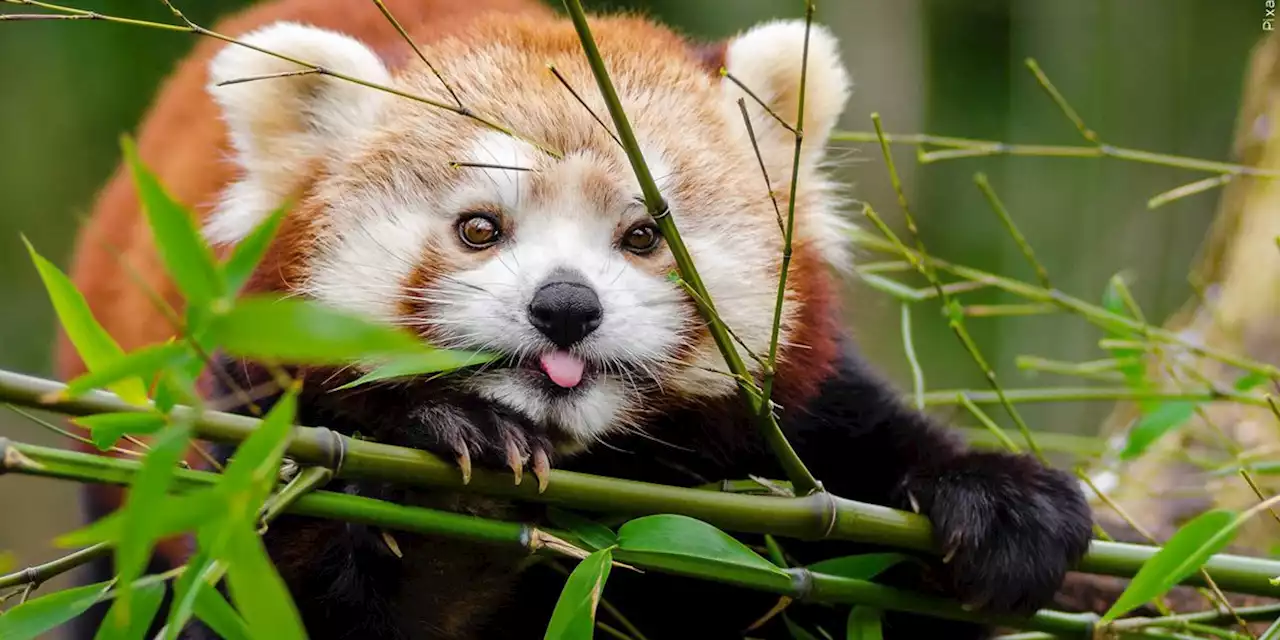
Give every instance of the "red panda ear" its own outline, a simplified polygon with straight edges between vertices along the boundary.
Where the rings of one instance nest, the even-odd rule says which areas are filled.
[[[794,153],[794,135],[764,110],[757,100],[746,93],[739,85],[748,89],[791,126],[795,127],[800,101],[802,68],[805,74],[803,162],[812,168],[821,160],[824,148],[846,104],[850,91],[850,81],[834,35],[825,27],[815,24],[808,28],[803,20],[769,22],[757,26],[702,54],[705,62],[720,62],[718,73],[731,75],[736,82],[724,77],[722,88],[727,104],[735,114],[740,113],[736,101],[744,99],[762,153],[772,175],[789,175]],[[746,132],[744,124],[739,131],[745,138]]]
[[[229,44],[210,62],[208,90],[221,108],[242,177],[229,188],[220,207],[211,215],[205,231],[214,242],[229,243],[238,241],[287,198],[307,174],[309,164],[334,152],[373,124],[385,93],[320,74],[287,75],[302,69],[299,65],[248,47]],[[281,21],[249,34],[242,39],[246,44],[375,83],[390,84],[390,75],[382,61],[365,44],[337,32]]]

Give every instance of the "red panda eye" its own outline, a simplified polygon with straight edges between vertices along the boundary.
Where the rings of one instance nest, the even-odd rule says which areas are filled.
[[[499,240],[501,235],[498,223],[490,214],[472,213],[464,216],[460,219],[457,226],[459,237],[468,247],[475,249],[483,249],[493,245]]]
[[[624,249],[638,255],[646,254],[656,249],[661,238],[661,234],[655,225],[651,221],[634,225],[625,232],[621,240],[621,244]]]

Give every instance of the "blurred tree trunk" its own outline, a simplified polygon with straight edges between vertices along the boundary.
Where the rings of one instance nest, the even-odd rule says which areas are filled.
[[[1220,200],[1214,226],[1206,238],[1190,281],[1198,294],[1165,322],[1165,327],[1194,342],[1278,366],[1280,360],[1280,180],[1239,177],[1228,183]],[[1134,521],[1162,543],[1183,523],[1207,509],[1218,507],[1242,510],[1258,503],[1259,497],[1238,473],[1214,474],[1215,468],[1228,467],[1241,451],[1268,460],[1280,459],[1280,419],[1267,408],[1208,402],[1189,423],[1161,438],[1139,459],[1122,463],[1114,455],[1091,474],[1100,486]],[[1280,40],[1271,35],[1256,47],[1248,72],[1233,153],[1235,162],[1273,172],[1280,168]],[[1214,361],[1172,351],[1152,356],[1148,376],[1171,389],[1209,383],[1228,390],[1246,373]],[[1265,513],[1244,527],[1231,550],[1267,556],[1280,538],[1280,522]],[[1116,407],[1103,428],[1118,453],[1139,414],[1139,408],[1128,402]],[[1143,543],[1144,537],[1104,502],[1094,498],[1097,520],[1118,539]],[[1123,589],[1123,582],[1091,578],[1076,584],[1075,595],[1098,602],[1109,600],[1104,592]],[[1188,590],[1171,598],[1171,606],[1204,609],[1204,600]],[[1276,476],[1253,476],[1266,497],[1280,490]]]

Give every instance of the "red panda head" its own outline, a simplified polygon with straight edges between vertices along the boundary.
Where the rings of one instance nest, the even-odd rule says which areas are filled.
[[[435,346],[501,351],[513,364],[463,373],[457,382],[481,397],[551,427],[572,444],[586,444],[616,429],[643,426],[645,414],[667,401],[699,402],[733,395],[736,387],[687,292],[671,277],[677,265],[649,215],[571,24],[544,18],[491,17],[421,47],[465,108],[516,133],[510,136],[452,112],[327,75],[279,75],[300,67],[250,48],[230,44],[212,62],[210,90],[223,110],[241,174],[206,223],[215,242],[233,244],[286,199],[297,198],[264,276],[274,288],[413,328]],[[592,27],[648,165],[723,320],[756,354],[768,351],[783,244],[778,211],[786,217],[795,137],[719,71],[720,65],[790,123],[798,113],[805,24],[776,21],[747,30],[708,57],[668,30],[635,18],[600,18]],[[815,24],[810,35],[804,125],[795,213],[795,263],[781,330],[782,365],[804,361],[807,288],[848,260],[834,185],[823,175],[824,147],[848,96],[849,82],[832,35]],[[455,100],[436,75],[411,54],[394,70],[364,44],[341,34],[282,22],[249,34],[244,42],[373,83],[445,103]],[[744,97],[769,184],[765,180],[737,102]],[[547,68],[552,64],[588,105],[589,112]],[[276,77],[226,85],[226,81],[271,75]]]

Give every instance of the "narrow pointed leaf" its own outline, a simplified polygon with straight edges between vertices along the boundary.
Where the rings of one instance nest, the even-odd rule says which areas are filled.
[[[181,343],[166,343],[140,348],[115,359],[109,364],[79,376],[70,381],[63,393],[66,397],[76,397],[94,389],[107,388],[129,378],[141,381],[149,381],[163,368],[180,362],[187,354],[187,346]]]
[[[170,195],[151,172],[140,160],[134,143],[126,137],[122,142],[124,158],[131,171],[141,204],[155,240],[156,246],[167,272],[185,296],[189,304],[206,307],[223,295],[225,286],[211,250],[201,235],[193,214]]]
[[[124,435],[144,435],[154,433],[162,429],[168,420],[164,415],[157,413],[130,412],[88,415],[73,419],[73,423],[90,430],[90,438],[99,449],[105,451],[112,448]]]
[[[0,638],[7,640],[33,640],[82,614],[96,603],[106,594],[110,583],[99,583],[78,587],[74,587],[32,599],[11,609],[0,616]]]
[[[135,585],[133,596],[130,600],[128,613],[123,616],[115,615],[113,610],[105,617],[95,636],[95,640],[143,640],[162,603],[166,590],[166,583],[161,581],[148,582],[150,583]],[[112,610],[122,605],[123,600],[117,599],[112,606]],[[117,623],[121,619],[128,620],[125,624]]]
[[[557,508],[552,506],[548,511],[549,520],[556,526],[567,530],[577,536],[579,540],[593,550],[598,550],[617,545],[618,540],[617,535],[606,526],[572,512]]]
[[[115,549],[115,565],[120,585],[117,596],[119,607],[112,612],[127,619],[118,621],[127,624],[133,581],[142,575],[161,530],[155,514],[163,502],[171,483],[176,465],[186,451],[189,440],[190,426],[184,422],[168,428],[153,440],[151,450],[143,460],[142,466],[131,485],[122,508],[122,518],[120,540]]]
[[[1144,563],[1126,589],[1102,618],[1102,623],[1114,620],[1143,604],[1160,596],[1201,567],[1208,558],[1222,549],[1229,543],[1238,525],[1236,514],[1227,510],[1214,510],[1203,513],[1185,524],[1172,536],[1158,552]]]
[[[42,280],[61,324],[69,339],[89,371],[101,370],[123,356],[123,351],[117,343],[95,319],[84,296],[77,290],[73,282],[57,267],[37,253],[32,245],[24,238],[24,242]],[[109,389],[128,403],[139,405],[147,402],[146,388],[140,379],[133,378],[120,381],[110,385]]]
[[[543,640],[592,640],[596,613],[612,565],[612,549],[606,548],[593,553],[579,563],[571,573],[561,593]]]
[[[245,621],[222,596],[220,592],[213,588],[206,586],[196,592],[194,607],[194,614],[220,637],[224,640],[253,640],[253,635]]]
[[[786,613],[782,614],[783,621],[789,633],[794,640],[819,640],[816,636],[792,620]]]
[[[237,244],[221,268],[231,297],[236,296],[247,282],[265,254],[277,232],[287,210],[283,207],[274,211],[247,236]]]
[[[176,640],[179,634],[186,626],[191,617],[200,607],[201,591],[214,591],[214,586],[221,578],[225,571],[225,563],[217,560],[202,550],[188,562],[187,569],[174,584],[174,596],[166,622],[165,640]],[[230,638],[206,619],[207,624],[225,638]]]
[[[269,559],[260,539],[251,523],[245,522],[232,527],[226,548],[228,586],[236,609],[240,611],[248,627],[253,630],[255,637],[276,640],[303,640],[307,637],[299,614],[282,579]]]
[[[243,357],[273,359],[293,364],[344,365],[357,361],[424,352],[426,348],[416,337],[404,330],[324,306],[314,301],[290,298],[248,297],[237,302],[231,311],[213,321],[211,328],[212,338],[229,353]]]
[[[229,520],[256,518],[257,511],[277,481],[279,470],[284,453],[288,446],[297,409],[297,388],[287,390],[266,415],[254,432],[239,446],[224,470],[221,488],[232,501],[233,507],[229,514]]]
[[[710,572],[727,581],[758,584],[761,579],[769,580],[781,588],[788,588],[791,583],[790,575],[727,534],[704,522],[685,516],[669,514],[662,514],[639,518],[628,522],[618,530],[619,557],[625,551],[625,562],[633,558],[651,567],[696,575]]]
[[[358,379],[339,387],[339,391],[376,381],[444,372],[491,362],[501,357],[501,355],[459,350],[431,349],[426,352],[398,357],[378,366]]]
[[[168,495],[159,501],[153,516],[153,534],[160,539],[194,530],[226,512],[224,494],[215,487],[177,495]],[[125,513],[123,509],[101,518],[88,525],[58,537],[55,541],[57,545],[64,548],[85,546],[102,542],[119,543],[122,539]]]
[[[1191,401],[1171,401],[1156,404],[1149,409],[1144,411],[1137,423],[1129,432],[1125,449],[1120,453],[1121,460],[1131,460],[1141,456],[1156,440],[1187,423],[1193,415],[1199,403]]]
[[[847,623],[846,640],[883,640],[882,619],[882,610],[862,605],[852,607]]]
[[[911,560],[908,556],[898,553],[873,553],[840,557],[819,562],[807,567],[812,572],[863,580],[871,580],[887,569],[901,562]]]

